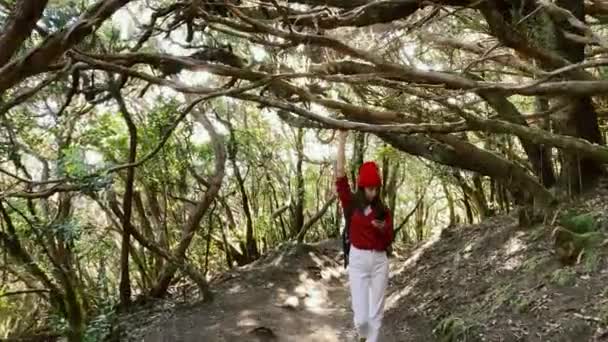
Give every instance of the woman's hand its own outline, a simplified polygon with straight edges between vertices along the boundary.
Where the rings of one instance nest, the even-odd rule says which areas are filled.
[[[383,230],[385,225],[385,222],[380,220],[373,220],[371,224],[379,230]]]

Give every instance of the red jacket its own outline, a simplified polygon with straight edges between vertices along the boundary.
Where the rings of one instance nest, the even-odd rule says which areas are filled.
[[[351,244],[357,248],[362,249],[383,251],[389,246],[393,238],[393,229],[391,216],[389,211],[387,210],[384,229],[380,230],[372,225],[376,213],[372,210],[367,216],[360,210],[354,210],[351,219],[349,230]],[[343,210],[351,204],[353,197],[347,177],[341,177],[336,180],[336,185],[338,194]]]

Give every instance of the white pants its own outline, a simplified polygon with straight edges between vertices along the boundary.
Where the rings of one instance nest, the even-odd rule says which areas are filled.
[[[354,324],[360,337],[366,338],[368,342],[377,342],[382,321],[383,315],[385,296],[385,291],[387,286],[389,269],[386,252],[382,251],[362,250],[351,245],[349,255],[349,262],[348,271],[351,293],[352,309],[354,313]]]

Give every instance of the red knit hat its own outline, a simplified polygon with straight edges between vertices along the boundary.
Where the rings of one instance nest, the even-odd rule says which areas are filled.
[[[377,187],[381,186],[382,182],[377,165],[373,162],[366,162],[361,165],[359,172],[358,179],[357,183],[359,188],[372,187]]]

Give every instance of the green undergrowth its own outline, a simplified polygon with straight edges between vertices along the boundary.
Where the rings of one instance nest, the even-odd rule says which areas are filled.
[[[553,272],[550,277],[550,282],[555,285],[559,286],[564,287],[574,286],[576,283],[577,275],[575,271],[570,267],[564,267],[566,268],[561,268],[554,271]]]
[[[606,240],[606,234],[603,228],[605,225],[605,219],[600,215],[588,212],[582,212],[574,210],[570,210],[560,217],[558,226],[554,228],[553,235],[555,252],[565,266],[583,262],[584,272],[589,273],[596,271],[601,259],[601,252],[600,248]]]
[[[560,225],[569,230],[575,233],[579,234],[583,234],[593,232],[598,232],[600,225],[600,220],[590,213],[586,212],[580,212],[576,210],[569,210],[564,214],[560,217],[559,221]]]
[[[454,316],[450,316],[443,319],[437,324],[433,330],[433,333],[437,339],[438,342],[481,342],[482,340],[479,333],[479,324],[466,319]]]

